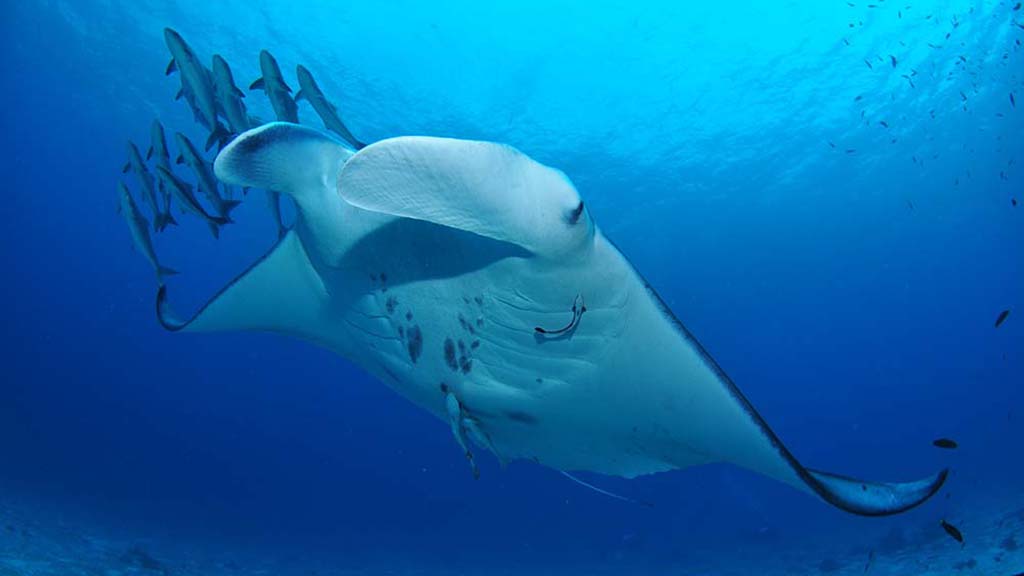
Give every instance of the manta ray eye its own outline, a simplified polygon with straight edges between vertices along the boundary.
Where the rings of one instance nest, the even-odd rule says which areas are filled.
[[[571,226],[577,224],[583,212],[584,208],[584,202],[580,201],[577,207],[566,214],[566,219],[567,223]]]

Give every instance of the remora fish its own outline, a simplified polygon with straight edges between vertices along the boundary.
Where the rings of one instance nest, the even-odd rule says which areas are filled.
[[[169,170],[161,166],[157,170],[158,176],[165,184],[167,188],[185,210],[198,216],[206,222],[215,238],[219,238],[219,227],[231,222],[229,218],[209,215],[195,197],[191,185],[181,180]]]
[[[164,129],[159,120],[154,119],[151,128],[151,144],[147,152],[146,159],[148,160],[152,159],[157,167],[162,166],[168,170],[171,170],[170,157],[166,142]],[[161,192],[165,214],[170,214],[170,193],[166,188],[163,181],[158,178],[158,188]]]
[[[245,106],[241,99],[246,96],[235,84],[232,73],[228,64],[219,54],[214,54],[212,70],[215,96],[232,135],[240,134],[250,128],[249,119]]]
[[[871,482],[805,467],[787,448],[745,396],[622,253],[600,231],[568,177],[505,144],[428,137],[399,137],[376,142],[357,152],[330,134],[300,126],[276,122],[241,134],[219,154],[213,167],[221,182],[282,191],[295,201],[297,225],[266,255],[183,322],[170,314],[166,287],[157,291],[157,319],[172,331],[268,331],[306,339],[346,357],[452,427],[457,441],[467,429],[501,459],[528,459],[559,470],[584,471],[632,477],[713,462],[729,462],[782,481],[851,513],[873,516],[895,514],[917,506],[934,495],[946,479],[948,470],[911,482]]]
[[[286,83],[276,60],[267,50],[262,50],[260,54],[260,67],[262,76],[253,82],[250,86],[250,90],[262,89],[266,94],[278,120],[298,124],[298,117],[297,106],[291,95],[292,90]]]
[[[212,165],[203,158],[190,140],[180,132],[176,132],[176,140],[181,153],[176,160],[178,164],[186,163],[196,175],[199,191],[203,193],[218,216],[228,220],[231,211],[241,203],[238,201],[226,200],[219,195],[218,182],[214,174]]]
[[[343,122],[335,106],[328,101],[311,74],[303,65],[297,65],[297,76],[300,89],[295,98],[296,102],[303,100],[308,101],[322,120],[326,128],[335,132],[347,141],[357,150],[363,148],[365,144],[356,139]]]
[[[165,28],[164,33],[166,44],[172,55],[172,59],[167,68],[167,75],[177,70],[181,74],[182,93],[187,97],[197,115],[197,119],[206,127],[212,131],[204,148],[208,150],[217,142],[226,143],[229,136],[228,132],[218,120],[217,113],[217,106],[211,74],[199,60],[193,50],[177,32],[170,28]]]
[[[275,58],[266,50],[262,50],[260,54],[260,66],[262,76],[253,82],[250,86],[250,90],[263,89],[267,95],[278,121],[298,124],[297,105],[290,95],[291,90],[285,82]],[[280,192],[267,189],[267,197],[271,212],[278,229],[278,237],[283,238],[288,229],[283,223],[280,207]]]
[[[165,276],[177,274],[176,270],[160,265],[158,260],[149,234],[147,221],[138,209],[127,187],[123,182],[119,182],[118,187],[120,197],[119,210],[130,230],[135,248],[150,262],[156,272],[158,283],[162,285]]]
[[[142,155],[138,151],[138,147],[135,146],[135,142],[128,140],[128,159],[121,171],[127,174],[131,170],[138,179],[138,183],[142,185],[142,199],[150,208],[150,213],[153,214],[153,230],[160,230],[160,225],[161,217],[160,206],[157,202],[157,191],[155,190],[156,184],[150,171],[145,167],[145,163],[142,159]]]

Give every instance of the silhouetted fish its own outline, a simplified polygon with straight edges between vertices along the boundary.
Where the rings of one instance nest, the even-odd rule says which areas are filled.
[[[941,520],[940,524],[947,534],[951,537],[963,545],[964,539],[962,533],[956,527],[949,523],[945,520]]]
[[[867,562],[864,569],[864,574],[867,574],[872,567],[875,556],[875,553],[872,549],[869,553]]]
[[[933,445],[940,448],[949,449],[954,449],[958,447],[958,444],[954,440],[946,438],[940,438],[933,441]]]
[[[897,58],[893,55],[889,55],[890,61],[893,68],[895,68],[897,65]]]
[[[1000,312],[995,322],[994,327],[997,328],[1006,320],[1011,310],[1007,309]]]
[[[1013,92],[1009,93],[1009,99],[1012,107],[1015,107],[1015,97]]]

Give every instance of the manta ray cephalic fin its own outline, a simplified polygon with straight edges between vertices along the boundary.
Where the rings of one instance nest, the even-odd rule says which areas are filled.
[[[590,237],[591,227],[589,217],[580,225],[583,203],[576,189],[563,173],[537,162],[510,146],[495,143],[430,137],[411,136],[393,138],[373,143],[358,151],[344,166],[338,180],[338,192],[347,202],[362,209],[435,223],[518,245],[534,253],[549,256],[562,255]]]

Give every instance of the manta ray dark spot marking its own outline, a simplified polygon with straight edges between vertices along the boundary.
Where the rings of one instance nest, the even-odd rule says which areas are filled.
[[[405,315],[405,319],[408,321],[411,321],[413,317],[411,311],[407,311]]]
[[[417,363],[422,352],[423,344],[422,333],[420,328],[417,324],[408,329],[407,334],[408,337],[407,348],[410,358],[413,363]]]
[[[472,369],[472,359],[467,356],[461,356],[459,361],[459,365],[460,369],[463,374],[468,374]]]
[[[531,414],[523,411],[516,411],[506,411],[505,414],[510,420],[525,424],[537,424],[537,418]]]
[[[405,330],[403,326],[399,326],[398,329],[398,333],[400,337],[404,340],[405,336]]]
[[[474,340],[471,344],[471,349],[477,349],[480,345],[480,341],[478,340]]]
[[[577,207],[566,214],[566,221],[568,225],[572,226],[577,224],[583,212],[584,208],[584,202],[580,201]]]
[[[398,304],[398,299],[393,295],[387,297],[385,304],[386,310],[389,315],[393,314]]]
[[[479,295],[474,297],[474,298],[475,303],[479,306],[483,306],[483,301],[482,296]]]
[[[451,338],[446,338],[443,349],[444,351],[444,359],[447,366],[453,371],[458,371],[459,367],[456,360],[455,345]]]

